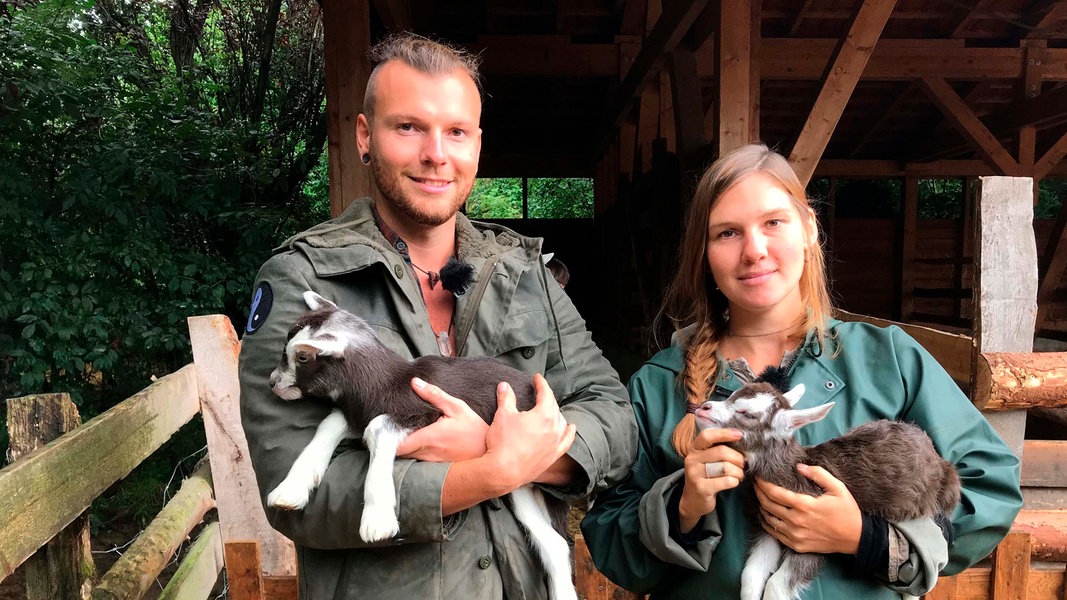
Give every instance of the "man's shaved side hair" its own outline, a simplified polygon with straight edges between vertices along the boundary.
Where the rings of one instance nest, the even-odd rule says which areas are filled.
[[[395,59],[420,72],[429,75],[447,75],[458,69],[463,71],[473,80],[481,96],[482,86],[479,70],[480,57],[466,50],[411,33],[406,32],[389,35],[371,48],[368,54],[369,61],[373,68],[367,83],[363,105],[363,112],[369,120],[373,117],[376,81],[379,71],[384,64]]]

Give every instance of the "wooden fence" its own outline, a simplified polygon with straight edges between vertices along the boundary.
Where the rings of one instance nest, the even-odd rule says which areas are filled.
[[[0,530],[0,581],[25,563],[29,599],[140,599],[153,583],[176,550],[214,506],[219,519],[202,527],[194,544],[163,591],[162,598],[207,598],[225,565],[231,600],[296,599],[294,547],[266,524],[238,415],[237,338],[228,320],[218,315],[189,319],[194,363],[166,376],[105,413],[80,426],[76,410],[63,395],[44,395],[8,400],[13,462],[0,471],[0,515],[9,516]],[[1028,506],[1017,520],[1015,529],[987,562],[942,581],[926,598],[941,600],[1067,600],[1064,569],[1067,525],[1067,442],[1027,441],[1023,451],[1023,484]],[[100,578],[92,564],[85,511],[102,492],[128,474],[198,413],[202,414],[208,439],[210,462],[201,465],[117,563]],[[905,326],[964,385],[982,396],[978,403],[987,410],[1032,406],[1067,407],[1067,354],[976,354],[970,338]],[[580,538],[576,543],[575,576],[580,598],[588,600],[635,599],[639,596],[617,588],[596,571]],[[869,320],[855,315],[841,314],[847,318]]]

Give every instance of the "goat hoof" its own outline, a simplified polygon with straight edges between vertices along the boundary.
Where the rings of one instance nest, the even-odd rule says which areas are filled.
[[[392,507],[379,507],[367,506],[363,511],[360,528],[360,537],[366,542],[370,543],[387,540],[397,535],[399,531],[399,524]]]
[[[267,500],[268,506],[275,508],[286,510],[301,510],[307,505],[309,498],[307,487],[288,485],[284,481],[268,495]]]

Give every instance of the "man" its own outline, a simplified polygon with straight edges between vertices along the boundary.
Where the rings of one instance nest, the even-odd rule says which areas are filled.
[[[374,63],[356,133],[362,163],[370,168],[382,196],[376,205],[366,198],[355,201],[340,217],[291,238],[261,269],[241,353],[242,418],[262,497],[279,484],[329,408],[312,401],[285,402],[272,395],[266,381],[283,349],[288,328],[306,308],[300,294],[310,288],[367,320],[385,344],[407,358],[430,354],[495,356],[526,372],[545,374],[534,410],[520,413],[503,400],[491,427],[479,420],[463,403],[416,379],[412,385],[419,395],[442,410],[442,420],[409,436],[399,449],[395,470],[399,535],[383,544],[369,546],[358,537],[368,453],[355,441],[340,448],[307,506],[299,511],[266,510],[271,524],[296,542],[301,599],[354,598],[534,599],[547,597],[543,571],[512,511],[496,498],[528,482],[542,483],[550,492],[570,500],[605,488],[625,476],[636,448],[636,429],[625,389],[594,343],[572,304],[541,263],[540,240],[524,238],[502,227],[472,223],[459,213],[474,183],[480,147],[480,97],[476,62],[466,54],[414,35],[389,37],[371,51]]]

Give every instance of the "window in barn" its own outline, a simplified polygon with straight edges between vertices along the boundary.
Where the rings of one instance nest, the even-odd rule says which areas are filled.
[[[466,216],[475,219],[591,219],[593,215],[593,180],[589,178],[478,178],[466,204]]]

